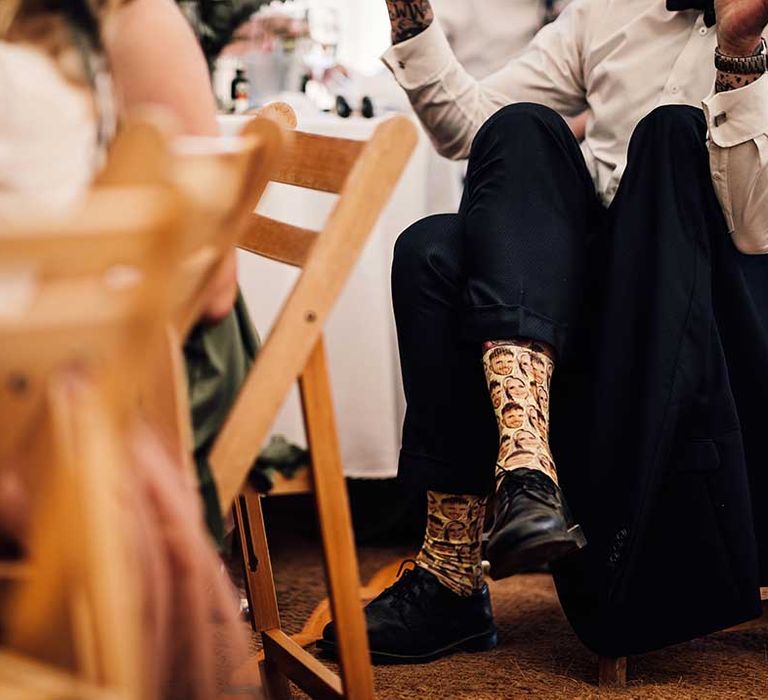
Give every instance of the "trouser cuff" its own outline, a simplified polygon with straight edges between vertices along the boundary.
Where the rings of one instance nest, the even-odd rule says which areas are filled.
[[[426,455],[412,453],[403,448],[400,453],[398,479],[406,488],[425,491],[430,490],[443,493],[469,495],[486,496],[494,490],[494,465],[470,464],[457,465],[441,459],[436,459]]]
[[[469,311],[464,326],[464,335],[467,341],[473,343],[480,343],[491,340],[501,340],[522,338],[546,343],[554,348],[558,356],[562,353],[567,331],[567,325],[558,323],[523,306],[511,306],[499,304],[491,306],[474,307]]]

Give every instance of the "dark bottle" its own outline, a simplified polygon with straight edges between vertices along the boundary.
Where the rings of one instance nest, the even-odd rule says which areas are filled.
[[[249,108],[250,96],[250,89],[249,82],[245,75],[244,69],[237,67],[235,76],[231,84],[231,94],[232,106],[235,113],[244,113]]]

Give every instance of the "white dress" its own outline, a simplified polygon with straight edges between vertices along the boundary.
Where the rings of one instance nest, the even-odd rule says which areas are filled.
[[[100,151],[98,133],[99,127],[90,90],[69,83],[60,73],[56,65],[45,53],[29,46],[0,41],[0,224],[27,220],[36,213],[54,214],[70,208],[88,188],[96,167]]]

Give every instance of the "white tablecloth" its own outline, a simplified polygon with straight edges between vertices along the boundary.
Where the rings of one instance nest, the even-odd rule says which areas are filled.
[[[455,209],[461,191],[456,168],[440,167],[428,140],[422,134],[417,148],[394,193],[372,233],[360,260],[328,321],[326,335],[333,395],[345,474],[352,477],[385,478],[395,475],[404,407],[389,282],[393,245],[399,233],[412,223],[428,214]],[[263,339],[267,336],[279,310],[298,274],[296,269],[241,252],[239,256],[240,284],[255,325]],[[293,224],[315,229],[322,227],[336,196],[271,183],[259,208],[261,213]],[[367,139],[379,121],[354,118],[344,120],[328,114],[299,118],[299,130],[357,139]],[[301,445],[306,445],[298,400],[298,390],[294,390],[276,420],[273,431]],[[219,123],[225,136],[236,133],[243,121],[242,117],[222,116]]]

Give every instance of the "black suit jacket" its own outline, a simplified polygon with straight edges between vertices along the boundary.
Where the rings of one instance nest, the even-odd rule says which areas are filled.
[[[686,279],[656,280],[668,292],[649,297],[649,320],[642,329],[625,328],[621,318],[607,318],[618,336],[605,335],[598,347],[587,348],[593,362],[611,362],[612,383],[601,381],[599,369],[579,372],[590,360],[566,369],[553,386],[552,444],[564,490],[589,542],[584,551],[556,568],[555,579],[564,611],[581,640],[594,652],[613,657],[641,653],[717,631],[761,615],[759,586],[768,582],[768,256],[743,256],[725,236],[717,238]],[[574,449],[586,435],[591,436],[584,450]],[[593,417],[604,423],[604,432],[594,426]]]

